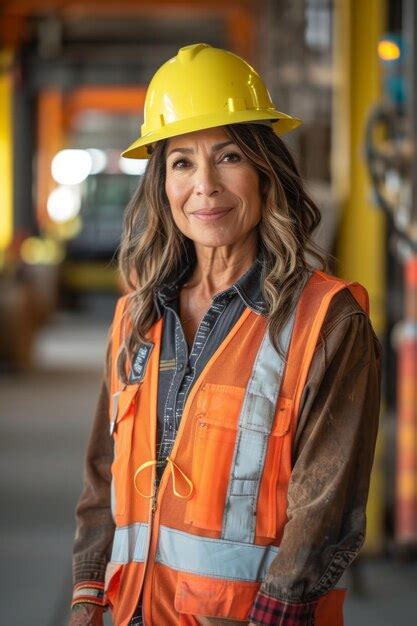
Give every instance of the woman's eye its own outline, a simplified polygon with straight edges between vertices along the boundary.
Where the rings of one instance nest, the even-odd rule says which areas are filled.
[[[185,159],[183,157],[172,162],[171,168],[174,169],[183,169],[184,163],[185,165],[189,162]]]
[[[226,154],[222,157],[222,160],[226,160],[229,162],[237,162],[241,160],[241,155],[235,152],[231,152]]]

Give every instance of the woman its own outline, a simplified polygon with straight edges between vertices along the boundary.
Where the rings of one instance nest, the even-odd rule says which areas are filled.
[[[334,585],[357,554],[364,538],[365,510],[378,421],[380,365],[379,345],[368,320],[366,290],[312,268],[323,260],[310,238],[320,219],[319,211],[307,194],[292,158],[279,136],[301,122],[276,110],[260,77],[245,61],[226,51],[198,44],[184,48],[157,71],[148,88],[141,136],[124,154],[131,158],[150,158],[143,181],[127,210],[119,264],[129,292],[117,304],[108,351],[107,368],[87,455],[86,483],[77,508],[78,525],[74,551],[74,599],[70,625],[102,624],[102,607],[110,605],[115,625],[143,624],[147,626],[259,624],[341,626],[344,591]]]

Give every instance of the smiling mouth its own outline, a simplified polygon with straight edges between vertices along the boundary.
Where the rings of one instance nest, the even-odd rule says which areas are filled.
[[[202,209],[191,213],[191,215],[201,220],[208,221],[217,219],[223,217],[233,209],[233,207],[219,207],[219,208],[207,210]]]

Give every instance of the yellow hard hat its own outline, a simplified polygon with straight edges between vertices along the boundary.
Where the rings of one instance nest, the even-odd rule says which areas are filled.
[[[167,61],[157,70],[148,87],[144,108],[144,122],[141,127],[141,136],[123,152],[122,156],[130,158],[149,158],[146,146],[160,140],[195,131],[230,124],[271,120],[274,132],[279,136],[299,126],[302,121],[276,110],[266,86],[255,69],[240,57],[228,51],[213,47],[205,43],[198,43],[181,48],[176,56]]]

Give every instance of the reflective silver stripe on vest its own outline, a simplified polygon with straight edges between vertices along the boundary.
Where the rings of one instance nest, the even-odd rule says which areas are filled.
[[[221,535],[224,539],[251,543],[254,541],[256,525],[256,506],[265,459],[268,441],[272,428],[284,370],[285,362],[272,345],[267,329],[254,364],[250,380],[247,386],[239,420],[234,455],[230,475]],[[295,307],[280,335],[280,346],[286,358],[295,318]]]
[[[117,527],[115,531],[111,559],[112,562],[119,563],[127,563],[132,561],[139,562],[143,562],[145,557],[149,524],[137,523],[131,525],[123,527]]]
[[[156,562],[163,564],[176,570],[197,574],[203,576],[255,582],[263,580],[273,560],[280,550],[274,546],[263,546],[237,543],[219,539],[206,538],[161,526],[156,557]]]
[[[116,507],[116,502],[115,483],[113,475],[112,477],[110,487],[110,498],[111,512],[113,520],[114,521],[115,521]]]

